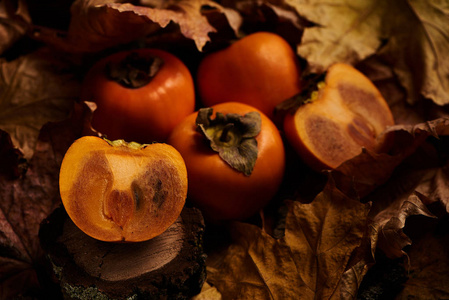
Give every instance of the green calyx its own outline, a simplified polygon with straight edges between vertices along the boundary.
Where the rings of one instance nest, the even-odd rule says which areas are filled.
[[[123,139],[115,140],[112,141],[105,138],[102,139],[104,140],[114,147],[126,147],[127,149],[134,150],[139,150],[143,149],[149,145],[150,144],[142,144],[135,142],[127,142],[124,140]]]
[[[107,64],[105,69],[106,75],[109,79],[115,81],[121,85],[128,88],[139,88],[148,84],[157,73],[163,64],[163,60],[159,57],[145,57],[141,56],[136,52],[132,52],[121,61]]]
[[[243,116],[238,114],[230,113],[225,115],[217,111],[215,118],[211,119],[213,112],[213,108],[203,108],[199,110],[196,122],[199,130],[209,142],[211,149],[219,154],[220,158],[236,170],[243,173],[247,176],[251,175],[257,159],[258,153],[258,147],[256,137],[260,132],[261,128],[261,115],[257,112],[252,112],[248,113]]]

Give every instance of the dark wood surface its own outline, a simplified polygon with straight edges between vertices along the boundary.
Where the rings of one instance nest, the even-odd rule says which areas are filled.
[[[199,292],[206,277],[205,262],[206,257],[203,250],[202,243],[204,228],[204,222],[201,214],[198,209],[185,207],[177,221],[162,234],[148,241],[136,243],[117,243],[103,242],[92,238],[83,233],[69,218],[63,207],[57,209],[42,223],[39,236],[42,246],[48,255],[49,262],[55,278],[61,289],[65,299],[187,299]]]

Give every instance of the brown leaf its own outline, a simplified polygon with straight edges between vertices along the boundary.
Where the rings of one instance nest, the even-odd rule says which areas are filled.
[[[51,146],[47,143],[39,143],[34,157],[30,162],[30,166],[25,177],[11,181],[0,177],[0,246],[1,250],[0,261],[0,290],[7,292],[5,299],[9,299],[16,295],[29,289],[39,287],[36,272],[33,266],[38,264],[42,258],[43,254],[37,237],[40,223],[59,202],[58,191],[58,171],[59,167],[52,156]]]
[[[380,13],[385,9],[385,1],[378,1],[366,0],[354,2],[355,1],[341,0],[324,3],[317,1],[304,1],[286,0],[285,2],[295,8],[299,15],[312,22],[317,25],[305,29],[302,40],[297,49],[298,54],[307,60],[312,71],[320,73],[324,71],[332,64],[336,62],[344,62],[350,64],[354,64],[375,53],[381,44],[379,27],[382,22],[382,17]]]
[[[338,188],[347,194],[356,197],[361,197],[364,202],[372,202],[373,206],[370,212],[370,217],[373,221],[372,227],[374,231],[372,235],[377,238],[371,243],[383,250],[390,258],[401,257],[406,253],[402,249],[411,243],[409,237],[403,233],[406,219],[410,216],[419,215],[434,217],[425,205],[440,201],[447,210],[448,200],[446,193],[448,189],[445,178],[445,171],[447,164],[447,136],[449,132],[449,118],[440,118],[435,120],[413,125],[397,125],[387,129],[386,133],[394,136],[393,155],[372,153],[365,151],[360,155],[344,163],[332,173],[337,183]]]
[[[363,277],[364,268],[355,267],[359,261],[350,261],[351,256],[361,245],[367,231],[367,216],[369,207],[345,196],[330,181],[323,192],[318,195],[309,205],[296,202],[288,202],[288,211],[284,238],[274,239],[263,230],[253,225],[236,222],[232,228],[234,240],[225,253],[224,257],[218,262],[209,262],[208,282],[217,288],[224,298],[255,299],[319,299],[340,298],[342,294],[348,295],[349,282],[356,282],[355,277]],[[347,277],[344,281],[346,286],[341,285],[343,277]],[[348,269],[352,269],[352,274],[346,273]],[[357,292],[353,289],[352,294]]]
[[[26,160],[32,157],[40,129],[46,122],[62,120],[67,117],[69,112],[73,105],[74,101],[78,98],[80,81],[75,72],[76,67],[73,63],[51,51],[45,48],[12,61],[0,59],[0,128],[10,134],[14,145],[23,153]]]
[[[327,69],[332,63],[341,62],[355,64],[374,54],[379,55],[392,66],[402,85],[406,89],[408,102],[414,104],[424,97],[432,100],[439,105],[449,104],[449,63],[444,58],[449,51],[449,38],[447,34],[449,24],[447,6],[445,2],[437,1],[424,2],[420,1],[398,1],[392,2],[367,0],[354,2],[345,0],[341,0],[325,3],[318,1],[285,1],[295,8],[300,15],[317,25],[305,29],[302,41],[298,46],[298,54],[303,57],[309,62],[311,70],[315,72],[321,72]]]
[[[413,104],[421,100],[420,95],[432,100],[439,105],[449,104],[449,64],[445,58],[449,50],[449,37],[447,33],[449,29],[449,13],[446,2],[432,0],[427,2],[417,1],[407,1],[395,2],[394,5],[389,4],[383,20],[383,25],[388,35],[389,39],[386,45],[379,53],[385,60],[393,66],[394,70],[402,84],[406,88],[408,95],[408,102]]]
[[[401,163],[404,158],[402,155],[392,155],[381,153],[380,154],[364,149],[363,149],[361,154],[341,164],[336,170],[332,171],[334,177],[337,183],[338,188],[347,194],[351,194],[355,193],[358,197],[362,198],[387,181],[397,166]]]
[[[172,0],[168,1],[153,1],[156,5],[151,6],[140,5],[136,5],[122,1],[106,0],[78,0],[73,3],[71,11],[72,15],[67,37],[50,36],[45,28],[37,29],[39,34],[38,38],[60,47],[69,52],[93,52],[143,39],[149,35],[158,33],[161,28],[165,28],[171,24],[176,24],[184,37],[193,40],[197,48],[201,51],[205,45],[210,39],[209,34],[217,30],[209,24],[206,17],[202,15],[202,7],[210,7],[225,15],[229,24],[236,32],[240,28],[241,18],[235,11],[223,7],[216,2],[207,0],[181,1]]]
[[[370,216],[373,220],[374,225],[373,225],[378,232],[378,240],[377,247],[383,251],[389,258],[395,258],[400,257],[407,253],[403,252],[403,248],[411,244],[411,241],[407,235],[405,235],[402,229],[404,228],[406,219],[411,216],[421,215],[429,217],[435,217],[433,215],[416,195],[413,194],[405,199],[399,198],[388,206],[376,214],[377,209],[374,209],[370,214]]]
[[[428,205],[436,202],[440,202],[445,209],[448,214],[449,212],[449,176],[448,171],[449,163],[441,167],[431,168],[427,171],[426,177],[424,177],[416,188],[417,193],[425,197],[422,197],[426,205]]]
[[[4,53],[8,49],[19,39],[24,36],[29,28],[31,21],[25,0],[2,0],[0,3],[0,55]]]
[[[42,268],[44,255],[39,242],[38,235],[40,223],[56,207],[61,203],[58,184],[59,170],[63,157],[71,143],[83,133],[84,128],[83,119],[84,121],[83,111],[78,107],[69,119],[60,122],[46,124],[40,134],[33,157],[29,160],[29,166],[26,172],[22,177],[12,180],[0,174],[0,299],[10,299],[31,289],[35,290],[41,288],[38,279],[37,269]]]
[[[447,271],[449,267],[449,258],[448,254],[449,242],[449,226],[448,219],[444,218],[439,220],[425,220],[417,218],[409,222],[410,229],[409,231],[412,236],[413,242],[412,246],[408,250],[409,262],[406,266],[409,275],[400,294],[397,297],[397,299],[449,299],[449,274]]]

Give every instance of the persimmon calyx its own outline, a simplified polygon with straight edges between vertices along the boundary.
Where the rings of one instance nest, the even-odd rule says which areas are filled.
[[[150,144],[142,144],[135,142],[126,142],[126,141],[122,139],[114,140],[109,140],[106,138],[102,138],[109,144],[114,147],[125,147],[129,149],[135,150],[139,150],[144,148],[148,146]]]
[[[122,60],[114,63],[111,62],[106,65],[105,72],[108,79],[115,81],[126,88],[139,88],[148,84],[157,73],[163,64],[164,62],[162,58],[154,56],[152,57],[145,57],[141,56],[136,52],[132,52]]]
[[[258,153],[258,146],[256,136],[260,133],[261,127],[261,115],[257,112],[249,112],[243,116],[238,114],[230,113],[225,115],[217,111],[215,118],[211,119],[213,112],[213,108],[201,108],[198,112],[196,123],[198,129],[209,142],[212,150],[218,153],[221,159],[222,159],[233,168],[247,176],[251,175],[257,159]]]
[[[275,115],[282,113],[289,113],[294,114],[299,107],[305,104],[310,103],[314,101],[318,98],[319,91],[325,87],[325,79],[327,72],[320,74],[312,74],[303,79],[305,84],[301,92],[288,99],[287,99],[276,106],[274,111]]]

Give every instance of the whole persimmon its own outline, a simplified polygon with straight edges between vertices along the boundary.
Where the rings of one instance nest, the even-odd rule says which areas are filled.
[[[174,129],[167,142],[180,152],[185,161],[189,177],[188,196],[192,203],[202,210],[206,219],[217,221],[231,219],[244,219],[253,215],[262,208],[271,200],[278,190],[283,178],[285,167],[285,157],[283,141],[277,128],[270,119],[257,109],[245,104],[234,102],[226,102],[207,108],[203,108],[189,116]]]
[[[92,121],[92,126],[111,140],[121,139],[143,143],[164,142],[174,127],[188,115],[194,112],[195,106],[195,96],[193,79],[188,69],[182,61],[172,54],[160,49],[137,49],[118,52],[106,57],[95,63],[87,73],[82,84],[81,95],[81,100],[95,102],[97,107],[93,114]]]
[[[99,240],[111,242],[136,242],[148,240],[163,233],[166,229],[176,221],[184,206],[187,195],[187,173],[184,161],[178,151],[170,145],[159,143],[143,145],[132,142],[128,143],[122,140],[109,141],[93,136],[85,136],[75,141],[70,147],[64,156],[60,171],[59,184],[62,202],[70,218],[78,228],[88,235]]]
[[[207,55],[200,63],[197,73],[197,84],[200,97],[205,106],[212,106],[216,104],[230,101],[244,103],[259,109],[271,119],[273,115],[273,110],[278,104],[300,92],[301,88],[300,82],[301,72],[298,59],[290,45],[279,35],[267,32],[256,32],[237,41],[228,47]]]
[[[360,154],[363,148],[378,152],[387,151],[392,140],[384,138],[383,131],[389,126],[394,125],[394,118],[387,103],[375,85],[363,74],[352,66],[340,62],[331,66],[325,74],[324,81],[317,84],[318,88],[313,97],[304,102],[294,113],[286,114],[284,121],[284,129],[286,137],[289,142],[308,165],[318,171],[325,169],[334,169],[344,162]]]

